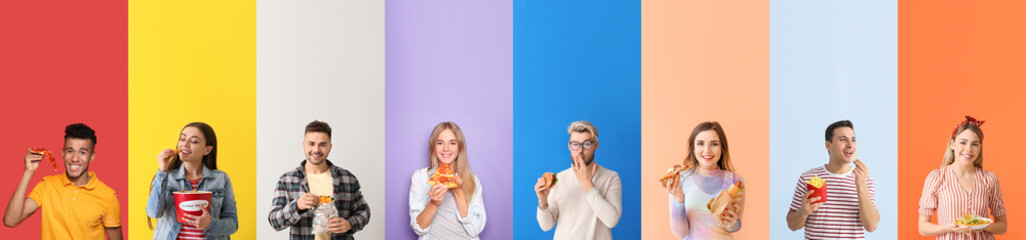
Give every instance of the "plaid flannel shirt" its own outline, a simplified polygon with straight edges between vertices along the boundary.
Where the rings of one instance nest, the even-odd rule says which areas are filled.
[[[312,209],[304,210],[299,210],[296,201],[301,195],[310,192],[304,166],[306,161],[304,160],[299,167],[283,174],[277,184],[272,202],[272,208],[267,219],[274,229],[279,231],[291,227],[290,234],[290,239],[297,240],[315,239],[315,235],[311,233],[314,214]],[[332,234],[331,240],[347,240],[354,239],[353,234],[365,227],[370,218],[370,210],[363,198],[357,178],[347,170],[336,166],[326,160],[330,168],[333,181],[333,197],[339,216],[348,220],[353,227],[350,231],[339,234]]]

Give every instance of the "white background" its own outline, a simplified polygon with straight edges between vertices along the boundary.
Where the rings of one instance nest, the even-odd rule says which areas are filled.
[[[356,175],[361,184],[363,194],[371,210],[370,223],[356,235],[356,239],[384,239],[384,43],[384,1],[279,1],[257,0],[257,202],[256,227],[258,239],[287,239],[289,230],[275,231],[267,220],[273,192],[278,178],[285,172],[298,167],[304,157],[302,143],[305,125],[314,120],[324,121],[331,124],[333,149],[327,159]]]

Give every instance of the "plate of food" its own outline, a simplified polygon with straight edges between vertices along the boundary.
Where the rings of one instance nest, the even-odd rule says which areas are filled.
[[[961,226],[968,226],[975,230],[980,230],[988,226],[993,223],[993,220],[985,217],[975,216],[971,214],[965,214],[960,218],[955,219],[954,224]]]

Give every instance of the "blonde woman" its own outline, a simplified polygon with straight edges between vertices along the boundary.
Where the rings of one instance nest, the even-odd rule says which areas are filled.
[[[411,227],[421,240],[432,239],[477,239],[485,225],[486,217],[482,196],[482,188],[476,176],[471,172],[467,156],[466,141],[460,128],[454,122],[442,122],[435,126],[429,139],[429,161],[430,167],[416,170],[412,176],[409,200],[411,223]],[[428,180],[444,165],[453,170],[456,174],[455,187],[450,188],[441,184],[429,185]]]
[[[1004,234],[1007,230],[1007,219],[1002,195],[998,179],[994,173],[983,169],[983,155],[982,148],[984,136],[980,126],[984,123],[966,115],[966,119],[957,126],[950,137],[941,168],[931,171],[925,182],[920,201],[918,230],[922,236],[937,236],[936,239],[951,240],[974,239],[995,239],[994,234]],[[973,230],[968,226],[961,226],[954,224],[954,220],[966,214],[993,218],[993,223],[980,230]],[[938,222],[933,224],[930,217],[936,213]]]

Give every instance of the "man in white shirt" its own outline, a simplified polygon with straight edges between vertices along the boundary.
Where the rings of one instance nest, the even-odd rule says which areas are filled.
[[[568,128],[569,140],[568,146],[572,163],[572,167],[556,174],[556,184],[550,188],[545,187],[546,183],[544,178],[539,178],[535,188],[539,201],[537,213],[538,222],[544,231],[549,231],[555,226],[554,239],[612,239],[611,228],[615,227],[618,222],[622,212],[622,187],[620,179],[616,172],[602,167],[594,162],[594,154],[599,145],[597,128],[588,121],[573,122]]]

